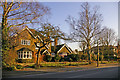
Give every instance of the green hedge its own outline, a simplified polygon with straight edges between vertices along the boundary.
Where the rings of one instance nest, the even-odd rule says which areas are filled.
[[[34,62],[33,59],[18,59],[17,62],[20,63],[33,63]]]
[[[53,58],[49,55],[45,55],[44,57],[44,61],[50,62],[52,59]]]
[[[75,66],[84,65],[88,65],[88,62],[83,62],[79,63],[75,62],[68,62],[66,63],[41,63],[40,65],[43,67],[57,67],[70,66]]]
[[[16,70],[16,66],[12,65],[13,66],[2,67],[3,70],[12,71]]]
[[[16,65],[16,68],[19,69],[23,69],[23,66],[20,65]]]

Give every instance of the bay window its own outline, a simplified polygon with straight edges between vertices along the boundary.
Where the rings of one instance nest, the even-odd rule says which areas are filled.
[[[32,59],[32,51],[19,51],[18,54],[18,59]]]

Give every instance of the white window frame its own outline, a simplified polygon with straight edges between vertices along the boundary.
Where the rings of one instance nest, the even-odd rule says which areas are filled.
[[[18,54],[18,59],[32,59],[32,51],[19,51]],[[29,54],[29,57],[26,56]],[[25,57],[23,56],[26,55]],[[29,52],[29,53],[28,54],[28,52]],[[20,55],[20,56],[19,57],[19,55]]]
[[[21,39],[21,45],[30,45],[30,40],[27,40]]]
[[[54,57],[55,57],[55,53],[51,53],[51,56]]]

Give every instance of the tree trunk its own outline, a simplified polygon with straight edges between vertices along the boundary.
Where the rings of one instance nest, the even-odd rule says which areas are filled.
[[[104,50],[104,47],[102,47],[102,52],[101,50],[102,55],[101,59],[101,63],[103,63],[103,56],[104,52],[103,54]]]
[[[91,47],[89,43],[88,42],[87,48],[88,46],[88,61],[90,65],[91,63]]]
[[[37,53],[37,58],[36,65],[39,65],[39,61],[40,53],[40,47]]]
[[[103,62],[103,52],[102,50],[101,62],[102,64]]]

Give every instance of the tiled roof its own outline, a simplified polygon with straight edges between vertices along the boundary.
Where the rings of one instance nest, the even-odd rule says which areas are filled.
[[[36,31],[35,29],[30,29],[29,27],[29,29],[33,34],[35,36],[39,35],[41,38],[45,38],[44,37],[41,33]]]
[[[64,44],[60,45],[57,45],[55,51],[54,50],[54,46],[51,46],[51,51],[57,53],[58,49],[59,51],[60,49]]]
[[[17,51],[33,51],[28,48],[24,48],[26,47],[20,49]]]
[[[55,51],[54,50],[54,46],[51,47],[51,51],[55,53],[57,53],[63,46],[67,46],[65,47],[72,53],[73,52],[71,48],[64,44],[60,44],[62,45],[57,45]]]

